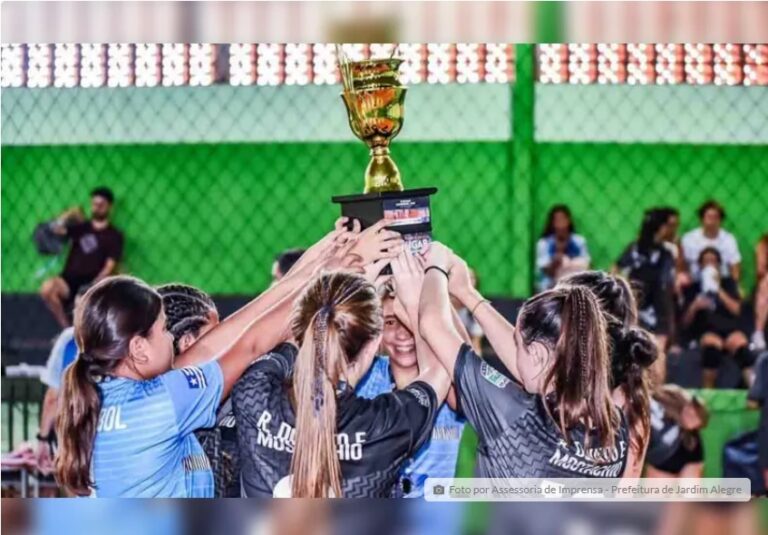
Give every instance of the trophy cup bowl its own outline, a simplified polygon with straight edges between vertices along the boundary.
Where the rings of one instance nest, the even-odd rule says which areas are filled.
[[[395,191],[403,191],[403,187],[400,172],[390,156],[389,143],[400,131],[403,125],[406,88],[401,86],[380,86],[363,88],[345,92],[341,95],[346,107],[350,127],[355,135],[369,146],[371,158],[365,172],[365,193]]]
[[[389,144],[398,134],[403,126],[404,114],[404,104],[407,88],[400,84],[398,70],[402,60],[394,57],[351,62],[345,61],[342,53],[338,56],[344,90],[341,95],[346,108],[349,124],[353,134],[368,145],[371,157],[365,172],[365,187],[364,194],[336,196],[331,200],[341,205],[342,215],[359,221],[364,229],[383,218],[392,221],[388,227],[402,233],[410,250],[415,252],[422,251],[431,240],[432,222],[431,218],[430,197],[438,191],[433,187],[404,190],[399,170],[390,156]]]

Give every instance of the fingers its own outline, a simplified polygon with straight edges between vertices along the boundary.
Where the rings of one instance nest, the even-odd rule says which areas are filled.
[[[391,262],[393,274],[396,278],[407,272],[407,267],[405,263],[405,256],[409,253],[403,249]]]
[[[390,258],[382,258],[381,260],[375,261],[367,266],[367,271],[371,274],[371,278],[376,278],[377,282],[379,278],[384,278],[383,285],[391,276],[380,277],[380,274],[386,265],[390,264],[391,260]]]
[[[342,216],[337,219],[334,224],[334,230],[338,232],[346,230],[346,226],[349,219],[348,217]]]
[[[415,255],[409,252],[405,258],[405,262],[408,269],[411,273],[416,274],[423,274],[423,258],[419,255]]]
[[[389,224],[392,222],[387,219],[383,219],[378,221],[365,230],[364,233],[369,234],[377,234]]]
[[[403,246],[402,242],[393,243],[388,245],[385,249],[382,249],[375,253],[374,253],[372,261],[383,259],[391,260],[396,258],[397,256],[401,254],[403,250]]]
[[[385,230],[380,232],[375,236],[382,241],[397,240],[402,240],[402,236],[399,232],[393,231],[389,231]]]

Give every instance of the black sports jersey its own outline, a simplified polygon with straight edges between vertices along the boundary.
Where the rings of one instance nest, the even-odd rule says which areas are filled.
[[[235,423],[235,419],[233,414],[231,398],[227,398],[217,412],[215,427],[198,429],[195,434],[209,460],[214,477],[214,497],[240,497],[239,453]]]
[[[346,389],[337,397],[337,442],[342,474],[342,492],[344,497],[390,497],[403,464],[429,438],[438,406],[434,390],[426,383],[416,381],[403,390],[381,395],[371,400],[356,397],[351,389]],[[295,439],[295,412],[290,401],[287,388],[297,354],[297,348],[289,344],[282,344],[253,364],[235,385],[232,394],[234,412],[237,423],[243,491],[245,496],[272,496],[273,489],[281,479],[289,475]]]
[[[621,425],[613,446],[584,448],[584,431],[581,427],[570,430],[570,443],[563,437],[559,428],[547,412],[541,396],[526,392],[518,382],[511,380],[488,363],[477,356],[468,345],[463,345],[459,352],[456,364],[454,381],[461,410],[478,434],[479,440],[476,470],[478,477],[551,477],[556,478],[579,477],[620,477],[624,471],[628,452],[628,428],[625,418],[621,415]],[[598,438],[590,436],[590,443],[595,444]]]
[[[663,245],[655,245],[648,250],[642,249],[638,242],[633,242],[625,250],[617,262],[618,267],[624,271],[639,293],[638,312],[639,320],[643,327],[656,334],[668,334],[671,327],[672,316],[674,301],[673,297],[675,269],[675,260],[671,252]]]
[[[684,431],[676,421],[666,415],[663,405],[656,400],[652,398],[650,403],[651,429],[646,459],[648,464],[658,469],[675,474],[679,473],[686,464],[690,463],[701,462],[703,458],[703,452],[699,432]],[[689,447],[686,447],[686,442],[690,442]],[[687,440],[683,440],[687,437],[691,437]]]

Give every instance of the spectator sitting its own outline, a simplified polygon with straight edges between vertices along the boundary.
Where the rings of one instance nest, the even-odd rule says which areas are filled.
[[[56,444],[55,425],[58,411],[59,393],[64,374],[69,365],[75,361],[79,352],[75,339],[74,327],[66,327],[58,336],[55,341],[46,363],[46,367],[40,378],[41,382],[47,387],[41,408],[40,422],[37,437],[36,459],[39,471],[44,475],[52,474]],[[87,290],[88,286],[82,286],[76,297],[76,303]]]
[[[706,202],[699,208],[698,213],[701,226],[686,233],[682,239],[682,246],[684,266],[692,278],[696,278],[701,267],[699,261],[700,254],[706,247],[716,248],[720,253],[722,260],[721,270],[723,275],[729,275],[738,283],[740,279],[741,269],[741,257],[737,242],[734,236],[720,227],[726,216],[724,209],[718,202],[711,200]]]
[[[43,282],[40,291],[41,296],[61,327],[66,329],[70,324],[70,319],[65,309],[65,304],[78,293],[79,287],[90,285],[113,273],[122,256],[123,246],[123,234],[111,224],[109,218],[114,199],[113,193],[108,188],[100,187],[91,191],[91,220],[67,227],[59,226],[55,231],[71,240],[71,247],[62,273]]]
[[[768,233],[765,233],[756,246],[755,256],[756,267],[755,314],[755,330],[752,337],[753,348],[757,351],[762,351],[766,349],[765,331],[768,320]]]
[[[536,259],[536,265],[539,280],[538,285],[539,292],[552,288],[560,278],[571,273],[589,269],[590,261],[586,240],[581,236],[576,234],[570,210],[567,206],[562,204],[553,206],[548,214],[547,223],[543,233],[537,244]]]
[[[288,273],[293,266],[300,258],[304,254],[305,250],[303,249],[289,249],[282,252],[276,257],[272,267],[272,282],[273,284],[278,281]]]
[[[632,282],[633,286],[639,290],[638,309],[638,319],[641,326],[655,335],[661,358],[654,363],[653,371],[656,384],[665,383],[666,368],[665,349],[672,326],[673,296],[675,269],[674,258],[664,241],[669,214],[662,210],[652,209],[645,212],[638,239],[630,244],[618,260],[615,270]]]
[[[704,388],[713,388],[721,358],[724,352],[732,355],[743,372],[745,382],[748,386],[751,382],[751,369],[754,359],[748,345],[748,340],[740,321],[741,299],[736,281],[731,277],[721,275],[722,258],[719,251],[711,246],[701,251],[697,263],[701,267],[697,281],[685,289],[685,311],[682,321],[683,327],[688,329],[689,335],[698,340],[702,352],[703,384]]]

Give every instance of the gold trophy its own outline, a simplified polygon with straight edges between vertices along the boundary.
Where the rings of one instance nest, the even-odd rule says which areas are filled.
[[[404,102],[407,88],[400,84],[398,70],[403,60],[394,57],[394,50],[390,58],[349,61],[337,45],[337,53],[343,86],[342,98],[346,107],[349,124],[355,136],[368,145],[371,157],[365,172],[365,186],[363,194],[332,197],[332,201],[341,205],[342,215],[359,220],[363,229],[384,218],[391,220],[390,229],[400,231],[412,252],[423,252],[430,241],[432,228],[430,196],[438,191],[434,187],[404,190],[400,172],[390,155],[389,144],[402,128],[404,116]]]
[[[404,102],[407,88],[401,85],[398,78],[398,70],[402,60],[397,58],[375,59],[353,62],[347,60],[340,48],[337,49],[344,90],[341,95],[346,107],[350,127],[355,135],[369,146],[371,158],[365,172],[365,193],[403,191],[403,186],[399,170],[390,155],[389,144],[402,128],[404,116]]]

